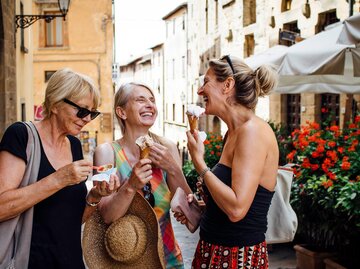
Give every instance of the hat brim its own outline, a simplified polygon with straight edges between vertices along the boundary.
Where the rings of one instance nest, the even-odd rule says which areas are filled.
[[[147,201],[137,192],[126,214],[132,214],[142,219],[146,225],[147,229],[147,245],[143,257],[130,264],[124,264],[113,259],[107,252],[105,244],[105,232],[110,225],[107,225],[102,219],[98,210],[95,211],[85,224],[82,241],[83,254],[85,262],[89,269],[125,269],[142,268],[144,269],[165,268],[164,254],[162,237],[160,232],[160,228],[154,211]],[[122,235],[118,234],[126,240],[126,234]],[[116,221],[112,224],[116,226]]]

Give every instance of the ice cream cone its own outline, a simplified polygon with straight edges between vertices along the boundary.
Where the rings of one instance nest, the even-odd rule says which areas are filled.
[[[150,151],[150,147],[146,147],[142,149],[140,149],[140,159],[148,158],[149,156]]]
[[[197,117],[193,115],[187,114],[188,118],[188,120],[190,128],[190,132],[193,133],[194,133],[194,132],[198,127],[198,117]]]
[[[140,150],[140,159],[148,158],[150,153],[150,148],[154,143],[153,139],[149,136],[147,135],[145,136],[141,136],[136,140],[136,144],[139,146]]]

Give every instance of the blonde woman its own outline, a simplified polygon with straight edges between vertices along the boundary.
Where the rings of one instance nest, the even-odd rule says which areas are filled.
[[[100,207],[100,211],[106,223],[111,223],[125,214],[136,192],[142,194],[148,201],[157,215],[164,245],[166,268],[183,268],[183,263],[181,253],[174,236],[170,218],[170,200],[177,187],[183,188],[187,194],[192,193],[181,170],[181,160],[176,145],[169,140],[155,135],[148,130],[153,126],[158,113],[154,95],[150,88],[143,84],[129,83],[121,86],[115,96],[114,108],[123,136],[118,140],[98,146],[95,152],[94,159],[96,165],[115,163],[121,182],[121,186],[118,192],[104,199]],[[136,143],[137,138],[149,134],[155,142],[151,147],[149,158],[140,159],[140,149]]]
[[[100,98],[98,90],[87,76],[74,72],[69,69],[61,69],[54,73],[50,79],[46,88],[43,115],[45,119],[34,123],[41,145],[41,152],[39,172],[37,178],[30,179],[33,183],[26,186],[20,186],[27,164],[27,155],[26,150],[28,138],[27,128],[22,122],[13,123],[6,131],[0,145],[0,218],[0,225],[10,222],[16,217],[33,209],[33,217],[27,232],[31,240],[27,250],[24,242],[20,242],[18,252],[20,257],[15,257],[15,267],[33,269],[50,268],[77,269],[84,268],[80,238],[81,234],[81,225],[96,207],[102,197],[110,194],[119,187],[119,179],[113,176],[109,184],[104,183],[95,185],[88,194],[85,181],[92,170],[92,163],[83,159],[80,141],[76,137],[84,126],[101,114],[97,110]],[[0,268],[6,267],[9,259],[0,260]],[[9,242],[10,255],[13,248],[13,242]],[[10,231],[0,231],[5,234],[0,234],[0,238]]]

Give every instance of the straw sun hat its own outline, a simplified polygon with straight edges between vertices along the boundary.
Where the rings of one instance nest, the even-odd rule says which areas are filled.
[[[160,269],[165,268],[163,243],[158,222],[155,213],[147,201],[137,192],[125,216],[121,217],[110,225],[104,223],[98,211],[95,211],[85,224],[83,235],[82,244],[85,261],[89,269],[137,269]]]

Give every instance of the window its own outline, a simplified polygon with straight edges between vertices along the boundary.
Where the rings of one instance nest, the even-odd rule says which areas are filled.
[[[49,82],[48,81],[50,78],[56,71],[45,71],[45,82]]]
[[[173,104],[172,107],[172,121],[175,121],[176,117],[175,116],[175,104]]]
[[[218,7],[219,3],[218,5],[218,0],[215,0],[214,5],[215,3],[215,24],[218,25],[219,17],[219,12]]]
[[[26,121],[26,105],[25,103],[21,103],[21,119],[22,121]]]
[[[245,36],[244,51],[244,58],[246,58],[254,54],[254,45],[255,47],[254,35],[252,34]]]
[[[46,42],[45,46],[48,47],[59,47],[63,46],[63,37],[64,33],[63,31],[64,27],[64,23],[63,18],[59,17],[56,17],[56,18],[48,23],[45,23],[45,33],[46,39],[45,37]],[[60,13],[50,12],[45,12],[45,15],[53,15],[58,14]]]
[[[294,44],[295,43],[297,38],[300,37],[300,30],[297,25],[297,21],[295,21],[293,22],[287,23],[283,25],[283,30],[279,32],[279,44],[281,45],[290,46]]]
[[[336,10],[332,10],[327,12],[321,13],[318,16],[318,23],[316,26],[316,33],[318,33],[324,30],[326,26],[341,21],[337,18],[336,14]]]
[[[20,48],[21,52],[26,53],[28,53],[28,49],[25,46],[25,45],[24,28],[20,28]],[[20,14],[23,15],[24,15],[24,7],[22,2],[20,2]]]
[[[291,8],[291,2],[293,1],[289,0],[282,0],[281,8],[281,12],[289,11]]]
[[[182,29],[185,30],[185,13],[182,17]]]
[[[173,19],[173,33],[175,36],[176,30],[176,19]]]
[[[243,25],[246,26],[256,23],[256,0],[244,0],[243,3]]]
[[[328,119],[329,115],[331,117],[331,121],[336,123],[334,124],[339,125],[339,112],[340,104],[339,106],[340,95],[338,94],[331,94],[327,93],[325,94],[321,94],[321,109],[325,109],[321,114],[321,122],[323,122]]]
[[[186,112],[185,109],[185,105],[182,105],[182,123],[185,123],[185,116]]]
[[[206,34],[208,34],[208,21],[209,17],[208,10],[208,0],[206,0],[205,15],[206,19],[205,24],[206,29],[204,30],[206,30]]]
[[[291,132],[295,130],[296,129],[300,128],[300,122],[301,116],[300,118],[301,99],[301,95],[299,94],[286,94],[286,110],[287,110],[286,114],[287,116],[286,120],[288,128],[288,131]]]

